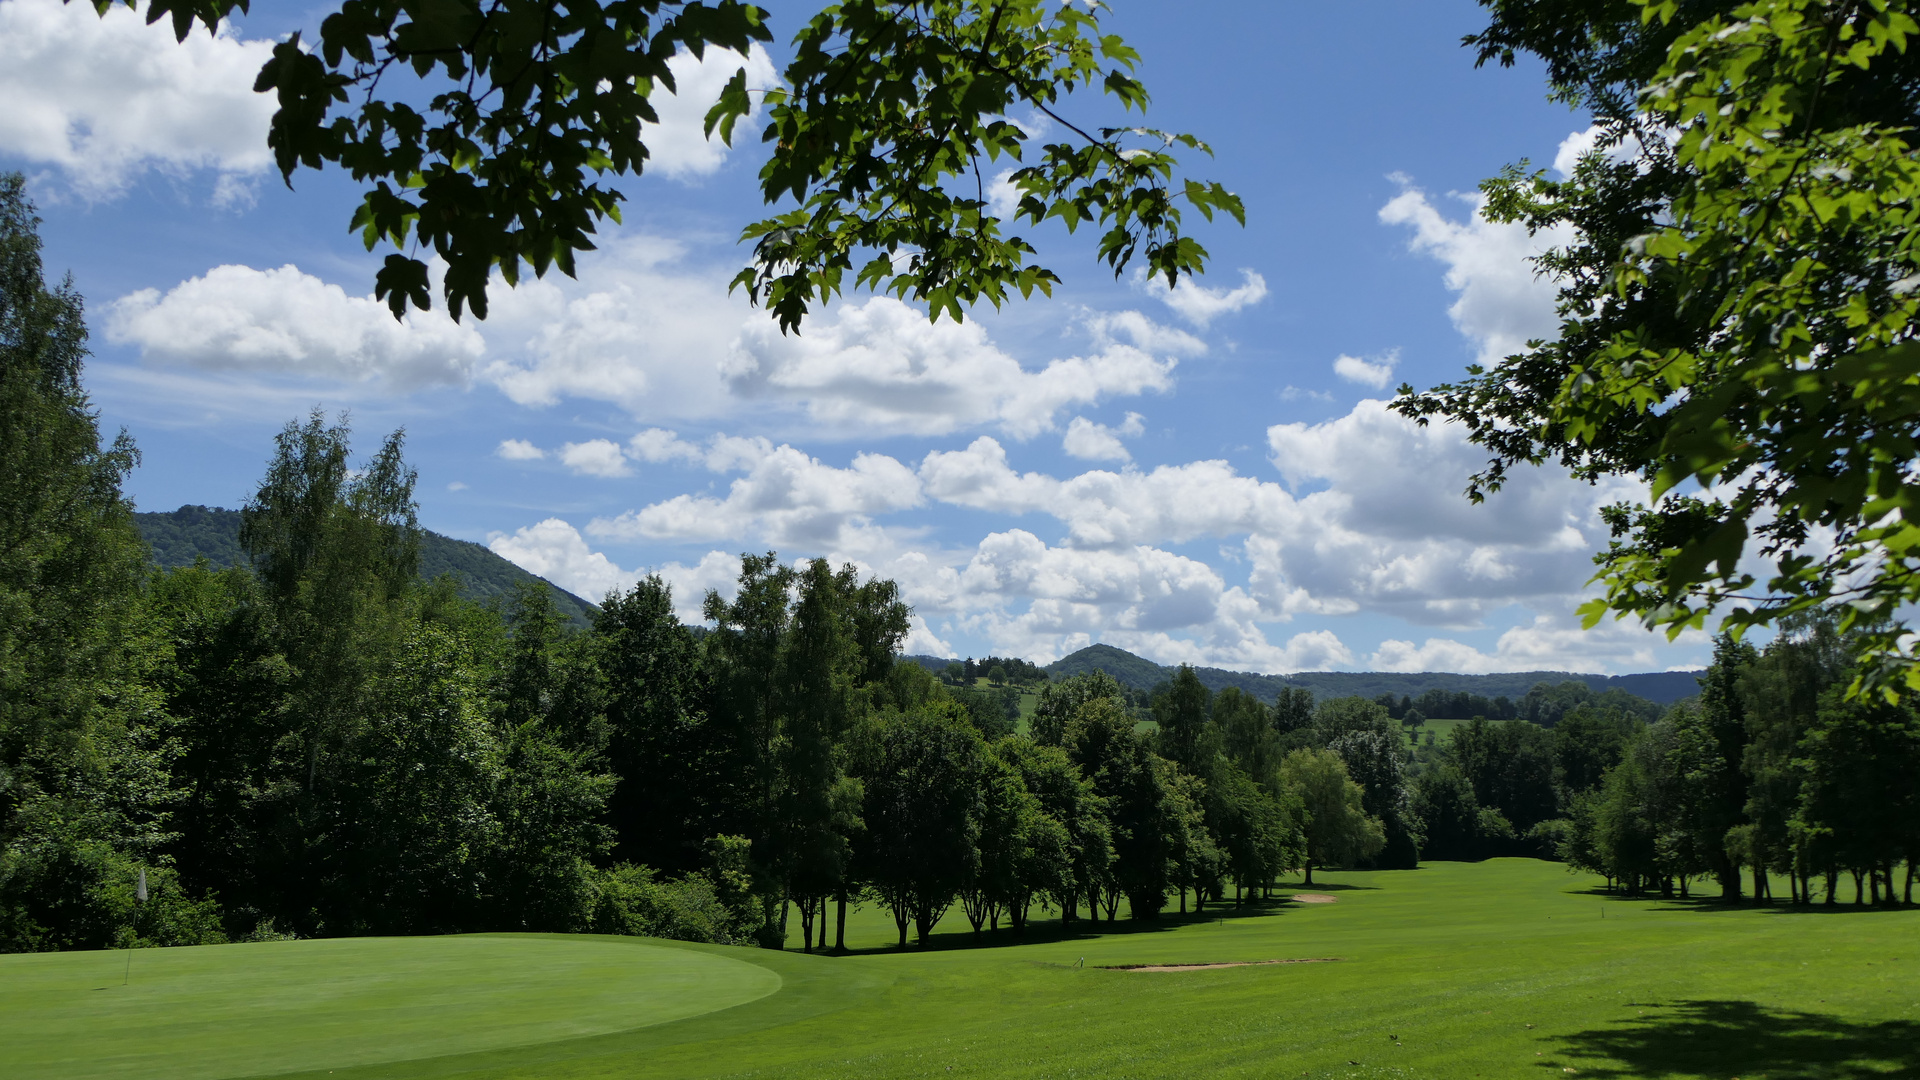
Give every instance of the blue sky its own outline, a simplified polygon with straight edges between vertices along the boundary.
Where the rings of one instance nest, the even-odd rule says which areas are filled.
[[[1474,185],[1509,162],[1568,163],[1588,120],[1546,100],[1537,67],[1476,69],[1459,39],[1481,25],[1472,0],[1351,4],[1116,1],[1106,23],[1144,53],[1153,127],[1199,133],[1217,153],[1190,166],[1243,196],[1248,226],[1196,226],[1216,268],[1199,286],[1172,293],[1096,266],[1087,236],[1024,229],[1066,284],[1052,297],[935,325],[898,301],[851,294],[786,338],[724,285],[746,256],[737,229],[760,213],[753,135],[730,150],[699,138],[698,116],[740,58],[686,67],[645,176],[620,181],[629,209],[579,271],[498,294],[485,324],[418,315],[398,325],[368,298],[377,261],[345,227],[358,193],[342,176],[302,172],[290,192],[270,170],[263,137],[272,106],[249,89],[272,39],[318,22],[327,8],[261,1],[246,22],[183,45],[124,11],[104,19],[58,0],[0,0],[0,166],[30,176],[52,273],[69,272],[88,302],[95,351],[87,379],[106,426],[131,430],[145,457],[129,488],[142,509],[241,504],[260,477],[274,431],[314,406],[350,411],[361,448],[405,426],[424,526],[475,541],[590,598],[657,570],[690,617],[706,588],[726,589],[743,550],[850,561],[899,581],[918,614],[911,649],[952,655],[1013,654],[1045,661],[1100,640],[1155,658],[1258,670],[1638,671],[1702,665],[1708,646],[1696,635],[1672,644],[1624,624],[1582,633],[1574,613],[1604,534],[1594,508],[1637,491],[1627,482],[1592,488],[1541,469],[1478,508],[1459,495],[1479,457],[1452,428],[1412,429],[1382,407],[1401,380],[1430,386],[1551,329],[1551,294],[1524,261],[1541,241],[1475,218]],[[790,34],[809,9],[773,1],[776,35]],[[1072,101],[1075,119],[1114,123],[1110,105]],[[779,50],[748,62],[756,82],[772,78]]]

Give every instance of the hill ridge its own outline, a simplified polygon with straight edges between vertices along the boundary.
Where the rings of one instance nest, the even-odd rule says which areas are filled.
[[[517,584],[526,581],[538,582],[548,587],[558,610],[574,624],[585,627],[597,605],[515,565],[481,545],[422,529],[419,554],[421,578],[431,580],[449,572],[462,582],[462,595],[477,601],[509,596]],[[239,544],[240,511],[188,503],[175,511],[134,513],[136,525],[152,550],[155,563],[164,568],[191,566],[200,556],[219,567],[238,565],[245,556]]]
[[[1665,706],[1699,692],[1696,679],[1703,671],[1649,672],[1613,676],[1548,670],[1481,674],[1438,672],[1300,672],[1287,675],[1269,674],[1196,666],[1195,674],[1214,693],[1230,685],[1270,703],[1284,687],[1305,687],[1318,698],[1358,696],[1372,698],[1384,693],[1416,697],[1430,689],[1470,692],[1491,698],[1505,696],[1516,700],[1540,682],[1582,681],[1597,693],[1616,688]],[[1061,678],[1101,669],[1126,686],[1147,691],[1172,676],[1178,666],[1163,665],[1110,645],[1094,644],[1044,666],[1050,675]],[[905,657],[937,670],[950,661],[942,657]]]

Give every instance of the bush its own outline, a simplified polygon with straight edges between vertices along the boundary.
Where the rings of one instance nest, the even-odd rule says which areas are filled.
[[[623,864],[599,873],[596,884],[598,893],[591,920],[592,932],[644,936],[720,944],[747,944],[752,942],[751,928],[743,925],[739,913],[725,902],[710,877],[698,873],[664,881],[656,879],[653,869],[643,866]]]
[[[106,842],[43,837],[0,853],[0,952],[18,952],[218,944],[228,940],[222,931],[219,905],[210,895],[196,899],[186,893],[171,867],[148,866],[148,899],[143,903],[135,898],[139,868],[132,859]]]

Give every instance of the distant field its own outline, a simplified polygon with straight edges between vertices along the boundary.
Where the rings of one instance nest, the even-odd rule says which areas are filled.
[[[842,958],[608,939],[508,936],[320,942],[138,952],[130,987],[118,985],[123,953],[0,957],[0,1077],[137,1076],[158,1080],[300,1074],[349,1080],[385,1078],[918,1077],[1509,1077],[1858,1077],[1913,1074],[1920,1058],[1920,911],[1740,909],[1605,897],[1553,863],[1500,859],[1481,864],[1433,864],[1418,871],[1320,874],[1315,889],[1337,903],[1256,905],[1066,936],[1047,920],[1021,945],[1004,931],[981,949],[956,913],[941,924],[933,950],[894,953],[891,919],[868,907],[849,920],[854,956]],[[1107,966],[1323,958],[1334,961],[1146,973]]]

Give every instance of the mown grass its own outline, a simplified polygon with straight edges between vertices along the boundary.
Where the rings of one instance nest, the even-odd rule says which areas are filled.
[[[780,991],[736,1006],[632,1030],[356,1066],[295,1051],[273,993],[260,989],[259,1018],[228,1012],[195,1035],[210,1048],[289,1046],[270,1071],[369,1080],[430,1077],[1183,1077],[1858,1077],[1915,1073],[1920,1057],[1920,911],[1757,909],[1603,896],[1556,865],[1519,859],[1478,864],[1434,864],[1417,871],[1324,874],[1314,890],[1338,896],[1337,904],[1271,903],[1068,934],[1044,922],[1020,945],[1005,931],[980,947],[957,914],[944,921],[928,950],[893,951],[894,926],[882,911],[860,910],[850,921],[849,958],[672,945],[692,957],[741,959],[780,976]],[[106,954],[0,958],[0,1075],[18,1076],[16,1041],[34,1022],[18,1013],[11,989],[25,965],[103,965]],[[174,951],[213,957],[199,978],[172,983],[168,1005],[184,1015],[243,973],[250,954],[240,948]],[[155,1000],[110,988],[83,1000],[88,1031],[136,1024]],[[529,955],[492,973],[509,985],[544,979],[554,998],[605,991],[589,974],[547,979],[543,962]],[[1107,965],[1207,962],[1336,956],[1337,962],[1149,973],[1110,970]],[[76,1038],[65,1075],[107,1075],[86,1057],[92,1040]],[[616,939],[573,940],[610,958],[647,955]],[[475,1027],[472,1012],[447,1016],[439,1036],[453,1044]],[[215,1074],[162,1069],[152,1061],[132,1073],[162,1080]],[[137,1039],[118,1042],[114,1064],[140,1063]],[[568,939],[490,938],[483,939],[559,949]],[[378,971],[380,942],[355,963]],[[635,1017],[658,1020],[639,994]]]

